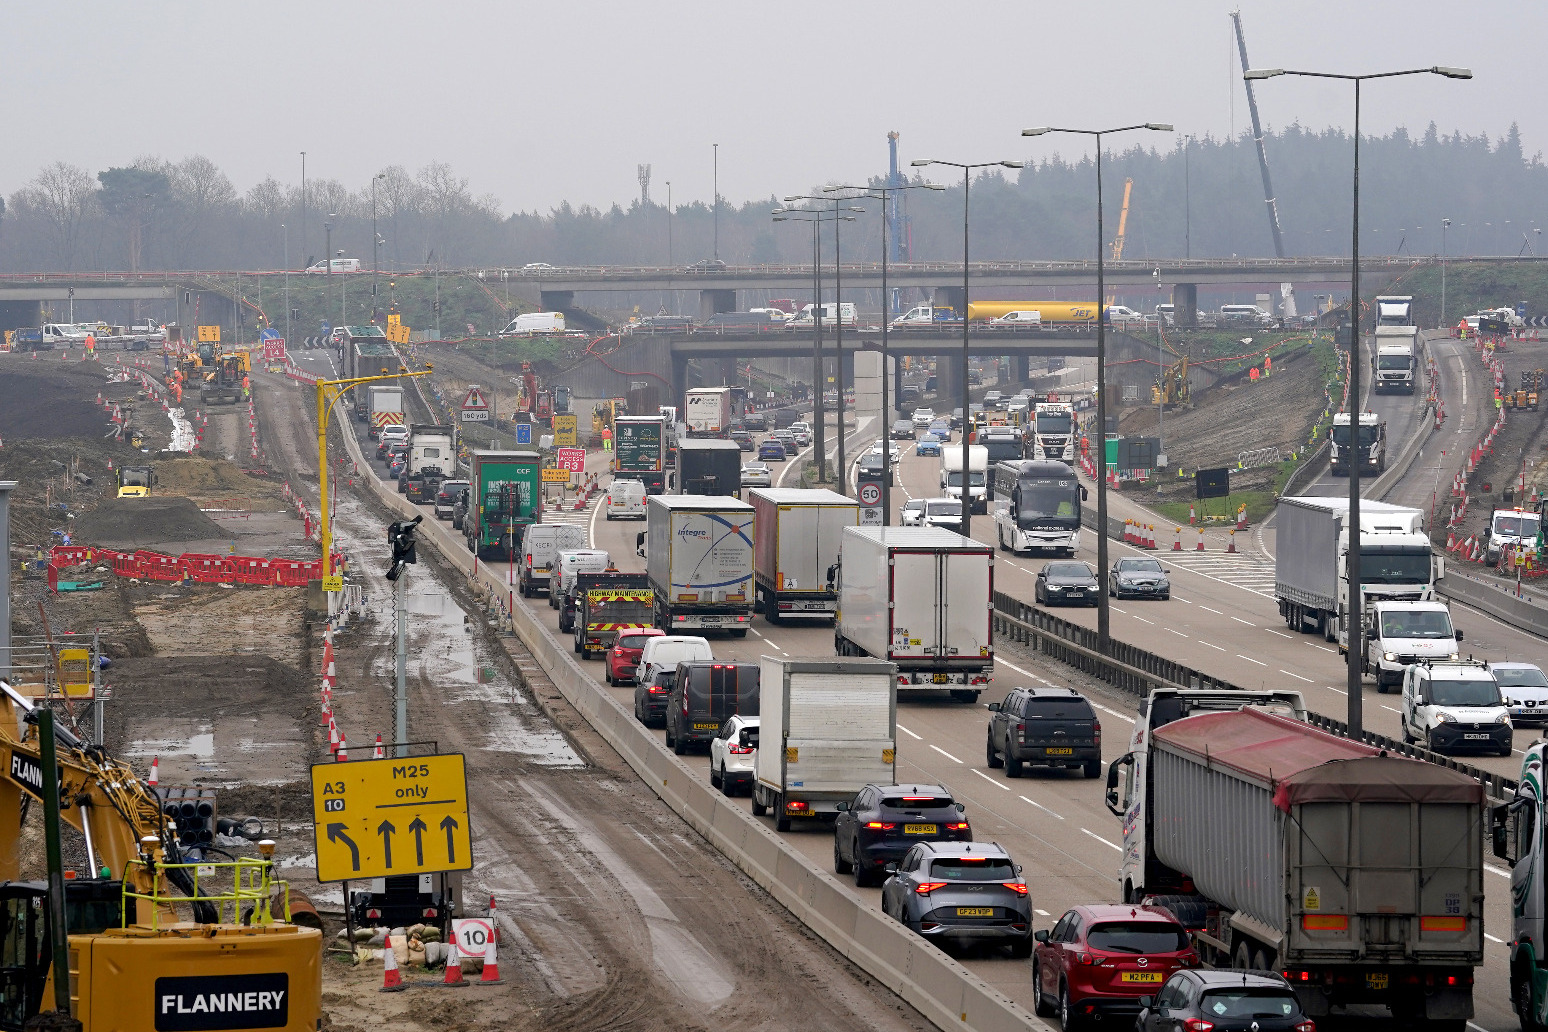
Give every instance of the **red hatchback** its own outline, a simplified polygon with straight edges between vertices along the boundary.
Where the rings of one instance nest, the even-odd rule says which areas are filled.
[[[608,685],[625,685],[633,683],[636,671],[646,640],[650,637],[665,634],[658,628],[640,627],[620,633],[605,655],[605,674]]]
[[[1036,1011],[1043,1016],[1057,1012],[1065,1030],[1087,1025],[1094,1019],[1121,1017],[1131,1019],[1140,1012],[1140,997],[1154,996],[1169,976],[1179,968],[1198,966],[1198,958],[1185,929],[1165,907],[1095,904],[1079,906],[1067,912],[1049,932],[1037,931],[1033,967]]]

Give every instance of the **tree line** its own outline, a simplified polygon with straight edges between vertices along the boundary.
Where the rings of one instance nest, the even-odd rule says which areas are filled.
[[[476,196],[451,166],[435,161],[415,171],[393,164],[353,189],[335,179],[308,179],[306,189],[269,177],[242,194],[211,160],[197,155],[173,163],[152,156],[97,171],[57,161],[45,167],[0,205],[0,272],[298,269],[322,257],[325,245],[385,270],[599,264],[685,265],[711,256],[718,213],[704,200],[667,207],[638,199],[606,208],[564,203],[546,213],[514,211],[493,195]],[[1519,254],[1546,248],[1535,215],[1548,203],[1548,171],[1539,155],[1526,156],[1515,125],[1503,137],[1441,135],[1433,123],[1416,139],[1403,130],[1361,140],[1361,252],[1372,254]],[[1133,146],[1103,156],[1104,249],[1112,254],[1127,179],[1132,182],[1123,258],[1274,256],[1254,142],[1245,133],[1233,139],[1181,138],[1166,150]],[[1095,166],[1089,156],[1072,161],[1056,155],[1015,172],[995,171],[972,181],[970,242],[975,260],[1092,258],[1097,251]],[[1265,138],[1287,255],[1348,255],[1351,244],[1352,139],[1340,130],[1313,131],[1294,124]],[[777,197],[719,204],[719,256],[730,264],[809,263],[813,233],[807,223],[771,221]],[[920,261],[961,259],[961,180],[943,179],[945,192],[915,191],[901,195],[909,255]],[[845,260],[880,260],[881,240],[877,201],[860,201],[868,211],[843,227]],[[823,233],[823,254],[832,260],[832,228]],[[792,185],[791,193],[818,193],[821,187]]]

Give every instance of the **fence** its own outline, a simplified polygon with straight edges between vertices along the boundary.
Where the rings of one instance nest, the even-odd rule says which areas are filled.
[[[110,566],[116,576],[166,582],[221,583],[267,586],[303,587],[322,576],[322,560],[307,561],[193,553],[185,553],[176,557],[142,550],[132,553],[82,546],[55,546],[50,553],[49,566],[52,570],[91,563]],[[335,554],[334,569],[342,572],[343,556]]]

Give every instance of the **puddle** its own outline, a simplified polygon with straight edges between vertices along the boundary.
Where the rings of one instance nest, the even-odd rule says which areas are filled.
[[[213,761],[215,754],[215,737],[212,729],[194,734],[185,739],[142,739],[131,742],[125,754],[130,757],[190,757],[201,763]]]

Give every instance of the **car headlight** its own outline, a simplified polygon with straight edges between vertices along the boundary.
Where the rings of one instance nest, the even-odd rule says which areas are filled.
[[[1060,591],[1064,590],[1063,585],[1057,585],[1051,584],[1047,586],[1049,591]]]
[[[1397,654],[1389,652],[1384,652],[1382,655],[1383,660],[1387,662],[1394,662],[1398,659]]]
[[[1501,713],[1496,718],[1495,723],[1503,724],[1507,724],[1511,721],[1508,713]]]
[[[1452,661],[1456,661],[1459,660],[1459,653],[1455,651],[1450,653],[1448,658]]]
[[[1446,712],[1441,712],[1437,714],[1437,720],[1441,723],[1457,723],[1455,716]]]

